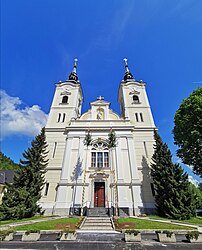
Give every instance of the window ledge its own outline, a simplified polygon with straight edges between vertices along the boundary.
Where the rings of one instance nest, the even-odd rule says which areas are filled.
[[[132,104],[143,104],[140,102],[132,102]]]
[[[111,168],[109,167],[104,167],[100,168],[96,167],[89,167],[89,170],[94,170],[98,171],[107,170],[111,170]]]

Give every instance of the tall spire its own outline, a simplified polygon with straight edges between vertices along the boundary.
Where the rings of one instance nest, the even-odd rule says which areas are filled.
[[[69,76],[69,80],[79,81],[78,80],[78,78],[76,70],[77,68],[77,63],[78,59],[76,57],[74,60],[74,66],[72,71]]]
[[[132,73],[129,71],[128,64],[128,59],[126,58],[123,59],[125,63],[125,68],[124,81],[131,80],[135,80],[133,77]]]

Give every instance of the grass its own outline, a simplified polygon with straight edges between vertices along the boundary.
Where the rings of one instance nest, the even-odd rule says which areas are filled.
[[[115,224],[117,225],[117,228],[122,229],[130,229],[128,228],[135,229],[159,229],[178,230],[192,230],[195,228],[191,227],[190,227],[178,225],[168,223],[160,222],[153,221],[144,219],[128,218],[118,218]]]
[[[20,231],[37,230],[53,230],[57,229],[57,225],[60,225],[71,224],[76,226],[80,221],[80,218],[61,218],[63,219],[48,220],[50,221],[39,222],[31,224],[24,225],[20,226],[16,226],[15,229],[16,231]]]
[[[161,217],[156,215],[150,215],[152,216],[147,216],[152,219],[167,220],[173,221],[177,222],[184,223],[192,224],[200,226],[202,225],[202,218],[201,216],[193,217],[188,220],[174,220],[166,218]]]
[[[17,219],[7,220],[0,221],[0,225],[11,224],[19,222],[23,222],[26,221],[40,219],[47,218],[47,216],[33,216],[33,217],[21,219]]]

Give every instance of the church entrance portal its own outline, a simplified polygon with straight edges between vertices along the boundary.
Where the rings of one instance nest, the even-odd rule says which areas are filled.
[[[94,207],[105,207],[105,182],[95,182],[94,185]]]

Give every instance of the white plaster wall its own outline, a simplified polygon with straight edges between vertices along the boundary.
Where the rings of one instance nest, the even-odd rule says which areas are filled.
[[[93,140],[100,138],[106,140],[111,127],[116,133],[118,141],[117,147],[113,151],[113,165],[109,170],[101,170],[110,176],[104,180],[106,184],[106,200],[111,203],[115,201],[115,192],[113,187],[114,181],[113,169],[115,171],[115,175],[118,186],[118,202],[120,207],[128,207],[138,212],[142,206],[151,207],[154,200],[152,196],[150,184],[151,180],[149,172],[149,167],[153,151],[153,132],[154,124],[146,93],[144,84],[129,83],[120,87],[119,93],[119,97],[123,96],[126,110],[128,115],[131,119],[131,121],[121,119],[109,109],[109,103],[101,105],[91,103],[92,107],[88,112],[81,116],[81,119],[71,120],[77,106],[78,98],[81,98],[80,86],[68,86],[71,93],[68,105],[61,105],[61,86],[57,87],[51,111],[49,117],[46,134],[49,147],[49,161],[48,170],[46,174],[46,179],[50,184],[48,196],[41,199],[45,207],[51,207],[54,203],[54,211],[59,214],[67,214],[68,210],[73,204],[81,204],[82,198],[84,175],[84,170],[86,165],[86,176],[85,197],[84,201],[92,206],[94,201],[94,179],[89,176],[96,172],[91,168],[91,152],[89,148],[86,158],[86,150],[83,141],[87,130],[90,128]],[[69,121],[61,125],[57,125],[57,116],[59,112],[63,112],[67,112]],[[74,170],[78,162],[78,158],[81,163],[81,167],[83,171],[76,181],[72,179]],[[140,104],[133,104],[130,92],[135,90],[139,92]],[[105,120],[96,120],[96,108],[101,107],[105,112]],[[135,123],[135,112],[143,113],[144,122]],[[53,154],[55,143],[57,141],[57,147],[53,158]],[[146,143],[147,155],[145,151],[144,142]],[[58,186],[56,195],[56,186]]]
[[[68,125],[70,120],[77,117],[77,110],[81,111],[81,106],[79,106],[79,99],[82,104],[83,100],[82,93],[80,86],[80,84],[75,84],[70,82],[66,82],[64,83],[58,84],[56,85],[56,89],[49,115],[48,120],[46,127],[49,128],[53,127],[58,128],[64,128]],[[63,93],[65,89],[67,90],[68,102],[67,104],[62,103]],[[58,122],[58,118],[60,112],[61,118],[60,122]],[[65,118],[64,122],[62,121],[63,117],[63,114],[65,114]]]

